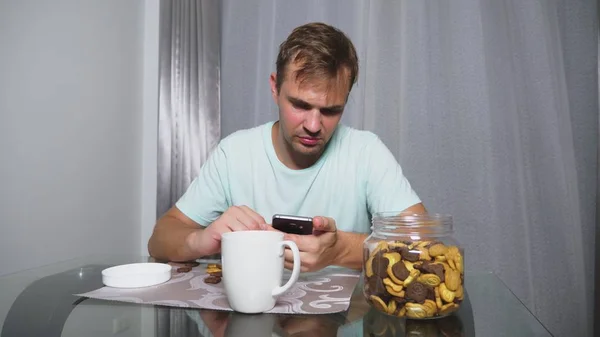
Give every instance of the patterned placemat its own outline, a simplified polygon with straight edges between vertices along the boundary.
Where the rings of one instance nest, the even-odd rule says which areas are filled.
[[[206,265],[200,265],[185,273],[178,273],[173,266],[171,281],[159,285],[142,288],[126,289],[103,287],[93,291],[74,295],[83,297],[124,302],[192,308],[196,308],[231,311],[224,289],[223,282],[216,284],[208,284],[203,281],[207,276]],[[360,273],[356,271],[334,267],[311,273],[301,273],[299,279],[290,290],[279,297],[275,307],[267,313],[313,314],[326,314],[346,311],[349,306],[351,297],[360,277]],[[289,279],[290,271],[285,270],[282,282]]]

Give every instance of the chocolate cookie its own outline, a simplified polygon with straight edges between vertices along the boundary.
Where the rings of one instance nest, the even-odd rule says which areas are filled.
[[[415,262],[419,260],[420,256],[420,255],[419,251],[415,250],[412,251],[410,250],[406,247],[402,247],[402,250],[401,248],[400,253],[403,259],[404,259],[411,262]]]
[[[406,298],[402,297],[397,297],[393,296],[392,299],[396,301],[398,305],[398,307],[401,307],[407,302]]]
[[[415,282],[411,282],[406,289],[406,298],[413,301],[417,303],[423,303],[427,297],[429,289],[427,286],[420,282],[416,281]]]
[[[372,263],[373,267],[373,273],[383,278],[387,277],[387,270],[389,262],[388,258],[383,257],[383,253],[378,253],[375,258],[374,258]]]
[[[445,275],[443,266],[439,264],[435,264],[428,261],[424,261],[421,265],[417,265],[414,267],[418,269],[423,273],[425,273],[434,274],[439,277],[441,282],[445,282]]]
[[[210,284],[216,284],[221,282],[221,277],[211,275],[211,276],[206,277],[204,280],[205,283]]]
[[[394,246],[390,248],[390,249],[391,252],[395,252],[401,254],[402,249],[406,249],[406,247],[404,246]]]
[[[393,265],[391,269],[394,276],[400,280],[404,281],[409,275],[410,274],[404,263],[400,262],[398,262]]]
[[[428,290],[426,298],[427,299],[434,301],[436,300],[435,295],[435,293],[434,288],[430,287],[428,287]]]
[[[193,269],[190,267],[179,267],[181,268],[177,268],[177,272],[180,273],[185,273],[190,271]]]
[[[385,293],[386,291],[385,284],[383,283],[383,279],[376,275],[375,275],[368,279],[368,288],[371,293],[376,294]]]

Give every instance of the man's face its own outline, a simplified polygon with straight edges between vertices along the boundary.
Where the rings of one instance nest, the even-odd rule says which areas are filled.
[[[283,144],[274,144],[280,159],[287,160],[291,159],[298,166],[310,166],[318,159],[323,152],[341,118],[349,91],[347,72],[342,71],[337,78],[329,78],[321,80],[307,80],[301,83],[295,80],[294,72],[298,68],[293,63],[287,67],[287,74],[278,92],[276,86],[276,74],[271,75],[271,84],[272,96],[279,108],[279,131],[275,131],[278,135],[276,142],[283,139]],[[286,152],[281,158],[281,150]]]

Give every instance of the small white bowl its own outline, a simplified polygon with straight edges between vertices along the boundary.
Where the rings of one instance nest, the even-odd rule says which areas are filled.
[[[109,287],[122,288],[133,288],[146,287],[160,284],[170,280],[172,267],[168,264],[158,263],[152,263],[137,263],[114,266],[103,270],[102,273],[102,280],[104,284]]]

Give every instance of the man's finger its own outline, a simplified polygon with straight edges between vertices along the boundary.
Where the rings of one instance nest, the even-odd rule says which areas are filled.
[[[301,252],[312,252],[318,249],[318,243],[319,242],[315,241],[319,239],[312,235],[305,235],[289,234],[288,233],[284,234],[284,240],[293,241]]]
[[[300,252],[300,261],[301,271],[304,272],[309,270],[309,266],[312,266],[314,263],[314,254],[305,252]],[[289,266],[289,268],[287,267],[285,268],[292,269],[293,265],[293,255],[291,251],[292,250],[286,249],[284,253],[284,266]]]
[[[274,228],[270,225],[265,223],[261,224],[259,226],[261,230],[271,231],[280,232],[280,231]]]
[[[291,250],[289,249],[285,249],[284,252],[284,261],[287,263],[292,263],[293,265],[293,254]]]
[[[284,268],[289,270],[293,270],[293,262],[289,262],[285,261],[284,264]],[[303,272],[307,272],[308,270],[308,268],[302,265],[301,266],[300,271]]]
[[[259,226],[261,222],[257,221],[250,215],[243,210],[243,209],[239,208],[239,211],[235,213],[235,218],[248,229],[253,230],[259,229]]]
[[[260,224],[266,223],[266,222],[262,216],[247,206],[240,206],[240,209],[246,214],[256,221],[259,225]]]
[[[241,231],[246,230],[249,228],[237,219],[233,219],[227,222],[228,228],[232,231]]]
[[[313,231],[324,232],[333,232],[337,231],[335,220],[331,218],[319,216],[313,218]]]
[[[286,248],[284,251],[284,261],[291,263],[293,263],[293,254],[291,250]],[[299,256],[301,261],[305,259],[308,255],[309,253],[304,252],[300,252]]]

